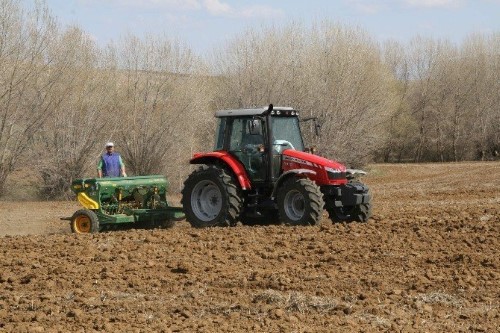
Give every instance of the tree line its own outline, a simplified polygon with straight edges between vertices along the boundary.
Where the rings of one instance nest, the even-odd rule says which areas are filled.
[[[162,35],[136,36],[129,34],[105,46],[100,46],[81,29],[73,26],[62,27],[43,2],[36,2],[28,9],[18,0],[0,0],[0,196],[10,174],[20,168],[35,168],[40,197],[57,198],[67,195],[70,182],[77,177],[94,177],[97,160],[106,141],[114,140],[126,163],[129,174],[167,174],[175,190],[179,190],[189,171],[187,160],[197,151],[211,149],[215,128],[214,111],[219,109],[264,106],[270,103],[297,108],[305,116],[317,117],[322,125],[320,137],[315,136],[311,123],[304,123],[303,132],[309,145],[315,145],[321,154],[353,166],[374,162],[418,162],[498,159],[500,147],[500,32],[471,34],[459,44],[448,40],[416,37],[405,43],[393,41],[379,42],[363,29],[328,21],[317,21],[309,26],[294,22],[280,27],[265,27],[247,30],[203,58],[182,42]]]

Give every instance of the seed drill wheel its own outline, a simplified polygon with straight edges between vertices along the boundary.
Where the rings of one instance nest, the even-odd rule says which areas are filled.
[[[77,210],[73,215],[71,219],[71,228],[72,232],[81,234],[84,233],[95,233],[99,232],[99,221],[97,215],[93,211],[85,209]]]
[[[306,178],[301,179],[293,178],[287,181],[286,181],[283,187],[279,189],[277,198],[280,218],[285,224],[292,225],[315,225],[319,223],[321,218],[324,205],[323,197],[319,187],[312,181]]]
[[[184,208],[187,221],[194,227],[200,228],[220,226],[222,227],[235,225],[239,217],[242,204],[242,200],[237,186],[231,176],[227,174],[224,170],[215,166],[203,166],[192,173],[185,182],[181,202]]]

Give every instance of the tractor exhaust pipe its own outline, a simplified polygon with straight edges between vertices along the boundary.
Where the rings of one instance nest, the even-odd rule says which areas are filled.
[[[267,133],[266,137],[267,139],[268,169],[268,177],[267,181],[270,182],[274,182],[273,161],[273,139],[271,119],[271,113],[273,110],[273,104],[270,104],[268,108],[264,113],[266,121],[266,126]]]

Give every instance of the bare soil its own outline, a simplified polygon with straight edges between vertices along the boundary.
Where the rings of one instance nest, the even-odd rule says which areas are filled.
[[[374,216],[368,223],[332,224],[325,215],[321,225],[312,227],[263,226],[207,229],[192,229],[185,221],[168,230],[130,230],[88,235],[71,235],[68,222],[59,221],[60,216],[70,216],[79,206],[74,202],[0,202],[0,332],[249,332],[365,332],[388,331],[421,332],[500,332],[500,162],[484,163],[373,165],[364,181],[370,185],[374,199]]]

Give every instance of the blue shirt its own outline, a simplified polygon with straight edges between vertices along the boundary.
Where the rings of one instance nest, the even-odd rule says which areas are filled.
[[[122,161],[121,157],[119,153],[115,152],[110,153],[106,152],[107,153],[102,154],[98,167],[98,169],[102,170],[103,177],[120,177],[120,168],[124,165]]]

